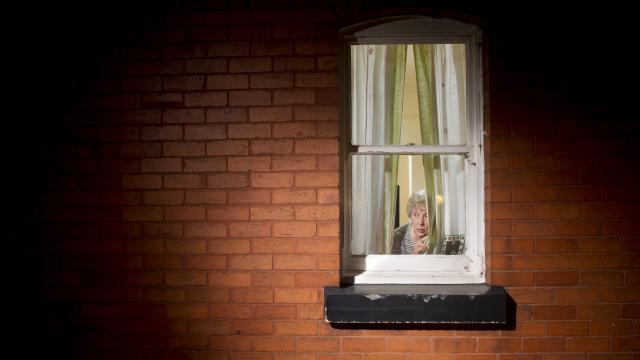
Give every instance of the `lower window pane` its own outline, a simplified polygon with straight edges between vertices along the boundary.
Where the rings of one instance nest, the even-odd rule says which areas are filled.
[[[350,216],[351,234],[351,255],[386,254],[403,254],[456,255],[465,253],[465,163],[463,155],[352,155],[351,160],[351,212]]]

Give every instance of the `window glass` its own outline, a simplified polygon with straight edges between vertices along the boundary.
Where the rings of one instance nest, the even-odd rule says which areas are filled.
[[[350,45],[351,67],[351,144],[356,145],[461,145],[466,144],[467,134],[467,83],[466,44],[405,44],[387,45]]]
[[[351,255],[391,254],[459,255],[463,253],[466,228],[465,199],[465,158],[461,155],[360,155],[354,154],[351,158]]]

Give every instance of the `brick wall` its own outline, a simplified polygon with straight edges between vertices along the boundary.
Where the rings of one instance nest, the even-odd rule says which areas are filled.
[[[640,196],[637,160],[632,158],[632,130],[639,129],[622,110],[610,111],[619,98],[586,90],[588,86],[609,84],[600,71],[590,77],[581,77],[596,61],[584,62],[584,51],[555,63],[512,34],[519,20],[491,22],[486,78],[490,108],[487,127],[487,234],[490,283],[505,286],[517,304],[517,329],[488,331],[396,329],[377,330],[335,329],[323,322],[322,288],[339,282],[337,28],[344,19],[344,7],[319,1],[289,6],[287,2],[192,2],[190,6],[143,9],[113,8],[94,25],[90,16],[80,21],[87,33],[77,28],[42,35],[49,41],[39,50],[30,39],[21,39],[21,50],[29,49],[20,83],[20,118],[15,118],[17,141],[9,142],[12,171],[10,242],[10,313],[12,336],[22,347],[68,358],[143,359],[410,359],[640,359]],[[549,43],[535,49],[572,53]],[[128,15],[117,25],[120,13]]]

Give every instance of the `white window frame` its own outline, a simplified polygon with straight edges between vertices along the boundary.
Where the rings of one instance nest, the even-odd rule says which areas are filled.
[[[481,32],[477,26],[448,19],[413,16],[392,18],[382,22],[368,23],[346,28],[342,31],[340,77],[342,81],[342,97],[340,137],[341,228],[342,276],[344,282],[360,284],[468,284],[485,282],[484,170],[483,137],[483,102]],[[468,106],[467,143],[461,146],[443,145],[403,145],[355,146],[351,144],[351,82],[350,46],[364,44],[398,44],[403,43],[464,43],[467,48],[467,102]],[[356,154],[419,154],[446,155],[461,154],[466,157],[465,172],[465,193],[466,215],[465,254],[457,255],[371,255],[359,256],[351,255],[350,237],[351,231],[351,171],[349,158]]]

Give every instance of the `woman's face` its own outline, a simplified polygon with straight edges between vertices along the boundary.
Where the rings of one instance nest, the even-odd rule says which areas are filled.
[[[428,214],[426,208],[421,206],[417,206],[412,210],[411,214],[411,218],[412,230],[419,238],[423,237],[427,235],[428,229]]]

